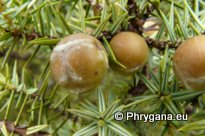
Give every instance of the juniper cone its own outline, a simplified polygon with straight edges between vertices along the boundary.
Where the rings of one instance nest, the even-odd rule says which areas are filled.
[[[204,90],[205,86],[205,81],[204,77],[205,71],[205,36],[203,35],[199,35],[201,36],[196,36],[188,39],[181,44],[177,49],[175,54],[173,58],[173,64],[176,76],[177,76],[188,89],[199,90]]]
[[[133,32],[120,32],[111,39],[110,44],[111,47],[116,58],[120,63],[126,67],[127,68],[122,68],[121,66],[120,70],[121,70],[128,73],[132,73],[137,71],[144,66],[148,58],[148,55],[149,53],[146,41],[139,35]]]
[[[59,84],[66,87],[67,88],[73,89],[77,91],[85,91],[89,89],[92,89],[98,85],[103,79],[106,73],[108,66],[108,61],[107,54],[103,46],[100,41],[93,37],[89,35],[81,33],[76,33],[78,34],[73,34],[68,36],[61,40],[53,50],[50,59],[51,70],[54,78],[58,83]]]

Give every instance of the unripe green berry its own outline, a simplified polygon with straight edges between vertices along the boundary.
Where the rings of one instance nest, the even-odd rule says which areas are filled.
[[[205,90],[205,36],[203,35],[199,35],[201,36],[196,36],[186,40],[178,47],[175,54],[174,53],[173,62],[173,66],[176,77],[184,84],[186,88],[193,90]]]
[[[52,74],[57,83],[67,88],[73,89],[75,90],[84,91],[95,88],[102,80],[105,75],[106,72],[108,67],[108,61],[106,52],[102,44],[96,38],[86,34],[79,33],[77,34],[73,34],[62,39],[53,50],[51,55],[50,58],[50,62]]]
[[[120,32],[111,39],[110,44],[111,47],[117,60],[127,68],[128,69],[120,68],[122,67],[117,67],[117,68],[126,73],[130,73],[135,72],[144,66],[148,58],[149,51],[148,48],[146,41],[139,35],[133,32]]]

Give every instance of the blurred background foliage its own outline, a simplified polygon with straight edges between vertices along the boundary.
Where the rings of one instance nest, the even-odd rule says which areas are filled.
[[[67,136],[74,135],[78,136],[83,135],[116,136],[114,135],[133,136],[200,136],[205,136],[205,98],[204,91],[197,92],[185,89],[183,85],[175,78],[172,67],[172,57],[177,47],[183,40],[196,35],[203,34],[205,29],[205,2],[201,0],[88,0],[1,0],[0,3],[0,135],[52,135]],[[150,50],[150,56],[147,64],[141,71],[129,76],[120,74],[110,69],[107,74],[101,85],[89,92],[80,94],[58,86],[52,78],[49,66],[49,59],[51,51],[60,39],[70,34],[80,32],[90,34],[98,38],[104,45],[109,55],[110,64],[119,64],[112,52],[109,45],[109,42],[113,35],[121,31],[133,31],[143,36],[147,42]],[[188,114],[188,121],[157,121],[153,122],[133,121],[124,121],[118,122],[113,119],[113,116],[116,111],[134,111],[138,113],[170,113],[174,115],[178,113],[184,114]]]

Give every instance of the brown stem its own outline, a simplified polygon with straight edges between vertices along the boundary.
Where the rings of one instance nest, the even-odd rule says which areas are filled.
[[[5,124],[5,125],[7,129],[8,132],[9,130],[10,134],[12,132],[21,136],[26,136],[27,127],[26,129],[26,127],[22,128],[19,127],[14,125],[14,123],[10,121],[0,121],[0,128],[1,126],[1,125]],[[36,133],[29,135],[32,136],[49,136],[49,134],[44,132],[36,132]]]
[[[23,56],[22,56],[17,52],[11,52],[10,57],[11,58],[17,59],[20,60],[24,60],[24,61],[28,60],[31,55],[32,54],[27,54]],[[0,57],[5,57],[6,53],[6,51],[0,51]]]
[[[181,42],[177,41],[179,42],[164,41],[160,41],[149,38],[145,38],[146,41],[149,47],[154,48],[156,48],[160,50],[164,50],[166,46],[167,44],[169,48],[177,48]]]
[[[7,30],[6,28],[5,32],[11,32],[14,37],[17,37],[22,38],[24,34],[26,38],[28,41],[38,38],[42,37],[46,37],[44,36],[43,36],[36,32],[35,31],[30,33],[25,32],[17,30],[18,29],[14,30]],[[48,36],[47,37],[54,39],[56,39],[56,37]]]

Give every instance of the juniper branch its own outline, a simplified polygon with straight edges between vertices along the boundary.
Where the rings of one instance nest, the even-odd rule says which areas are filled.
[[[27,128],[25,127],[21,127],[15,126],[13,122],[9,121],[0,121],[0,126],[3,124],[5,124],[7,129],[11,134],[12,132],[21,136],[26,136]],[[41,132],[42,131],[29,135],[32,136],[49,136],[49,134],[45,132]]]

